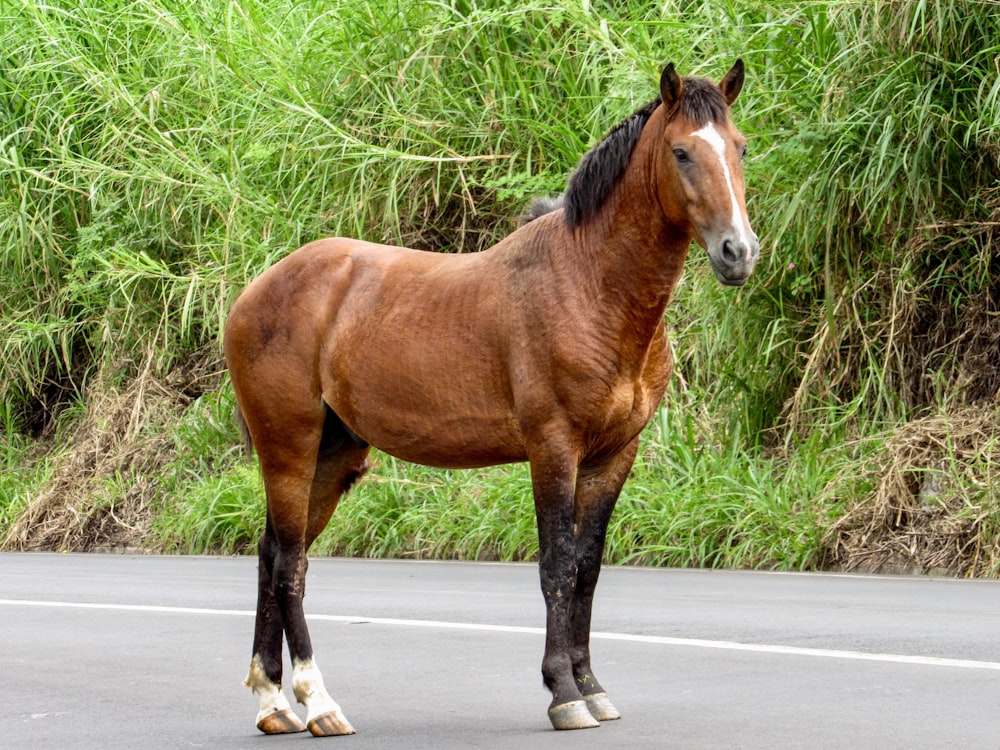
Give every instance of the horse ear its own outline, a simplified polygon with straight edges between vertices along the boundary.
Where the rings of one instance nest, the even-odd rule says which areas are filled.
[[[737,98],[743,86],[745,75],[745,67],[742,59],[738,58],[731,69],[727,72],[720,83],[720,88],[728,105],[732,105]]]
[[[683,84],[682,80],[675,70],[673,63],[669,63],[664,70],[661,76],[660,85],[660,89],[661,99],[667,111],[670,111],[680,99],[683,88]]]

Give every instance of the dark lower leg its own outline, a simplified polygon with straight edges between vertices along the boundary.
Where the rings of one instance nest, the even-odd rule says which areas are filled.
[[[292,685],[296,699],[307,707],[307,729],[316,736],[325,736],[353,734],[355,730],[325,687],[322,675],[313,657],[313,650],[304,614],[305,579],[308,565],[306,556],[308,548],[327,524],[341,496],[361,475],[367,467],[367,447],[341,447],[321,450],[308,496],[308,510],[303,539],[279,556],[275,574],[276,596],[283,614],[283,620],[293,666]]]
[[[276,555],[273,570],[273,584],[275,600],[280,611],[292,661],[311,659],[313,654],[311,642],[305,620],[303,602],[305,587],[305,579],[308,565],[305,553],[300,544],[290,548],[278,551]]]
[[[258,599],[252,661],[245,683],[257,694],[260,704],[256,725],[263,733],[274,734],[304,731],[306,727],[293,712],[281,689],[282,671],[282,662],[281,658],[283,623],[274,592],[273,582],[274,554],[273,536],[269,528],[262,537],[260,544],[258,579]]]
[[[552,707],[582,698],[573,678],[570,634],[571,606],[574,594],[576,574],[571,533],[557,536],[566,538],[540,538],[540,554],[539,565],[541,586],[547,609],[545,651],[542,664],[543,681],[553,696]]]
[[[607,697],[603,688],[593,673],[589,649],[592,607],[602,562],[608,525],[619,494],[634,460],[636,446],[635,442],[599,470],[580,470],[576,488],[574,530],[577,572],[570,626],[572,669],[579,690],[586,699],[591,714],[600,721],[616,719],[621,716]]]
[[[604,547],[607,519],[611,514],[607,512],[595,513],[584,521],[577,521],[577,580],[571,610],[570,632],[572,641],[571,652],[573,674],[580,692],[585,696],[604,692],[591,669],[589,646],[593,600],[600,571]]]
[[[269,529],[262,535],[259,545],[258,584],[258,596],[253,647],[253,654],[260,659],[260,665],[269,679],[276,684],[280,685],[282,677],[282,661],[281,657],[283,625],[274,592],[273,583],[274,547],[272,534]]]
[[[319,736],[353,734],[354,730],[343,714],[339,706],[326,691],[321,674],[313,658],[313,650],[304,614],[303,604],[307,563],[305,552],[301,544],[278,554],[275,565],[275,595],[282,613],[293,668],[292,685],[296,699],[307,707],[307,727],[312,734]]]
[[[598,723],[588,711],[573,674],[571,627],[571,608],[575,593],[577,570],[573,529],[574,515],[572,498],[574,483],[575,467],[567,474],[556,469],[548,472],[533,461],[532,469],[539,537],[539,566],[541,586],[547,609],[545,651],[542,663],[543,681],[553,695],[548,712],[551,723],[557,729],[573,729],[596,727]]]

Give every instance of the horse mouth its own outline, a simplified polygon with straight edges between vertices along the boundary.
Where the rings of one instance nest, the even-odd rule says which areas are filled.
[[[715,276],[719,283],[725,286],[737,287],[745,285],[752,271],[752,265],[750,268],[742,267],[736,269],[712,262],[711,266]]]
[[[726,286],[737,287],[745,285],[749,277],[745,277],[737,279],[732,279],[724,278],[720,277],[719,280],[722,285]]]
[[[713,271],[718,281],[725,286],[741,286],[745,285],[753,270],[759,257],[759,246],[754,235],[751,243],[725,238],[722,242],[707,253]]]

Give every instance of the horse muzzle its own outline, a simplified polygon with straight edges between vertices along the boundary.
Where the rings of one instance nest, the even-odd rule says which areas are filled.
[[[717,279],[722,284],[728,286],[740,286],[745,284],[754,268],[760,253],[759,241],[756,235],[751,233],[748,237],[742,238],[727,236],[708,253],[711,265]]]

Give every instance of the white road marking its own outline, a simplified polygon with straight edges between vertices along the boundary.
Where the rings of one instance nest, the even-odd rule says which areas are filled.
[[[608,632],[591,632],[591,639],[682,647],[752,652],[784,655],[895,663],[921,666],[995,670],[1000,671],[1000,662],[983,661],[926,656],[877,653],[736,642]],[[371,624],[376,625],[539,635],[544,636],[545,628],[440,621],[356,616],[312,614],[307,616],[307,622],[320,621],[350,624]],[[86,603],[7,599],[0,599],[0,606],[19,606],[124,611],[145,613],[253,617],[256,612],[248,610],[230,610],[142,605]]]
[[[725,156],[725,142],[711,122],[697,131],[693,131],[692,135],[705,141],[710,145],[720,161],[724,174],[731,199],[733,228],[741,241],[748,250],[747,261],[751,259],[749,255],[750,251],[749,233],[736,197],[731,175]]]

